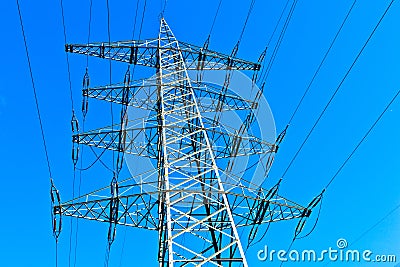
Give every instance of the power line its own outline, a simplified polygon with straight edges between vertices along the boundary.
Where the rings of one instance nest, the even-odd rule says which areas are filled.
[[[244,32],[247,26],[249,18],[253,10],[255,4],[255,0],[251,0],[251,1],[247,15],[241,32],[239,38],[237,42],[237,50],[238,48],[238,47],[241,41],[244,34]]]
[[[145,12],[146,10],[147,0],[144,0],[143,10],[141,19],[141,23],[140,25],[138,39],[140,40],[141,38],[142,30],[144,22]],[[120,261],[119,266],[122,266],[122,260],[124,252],[125,244],[126,242],[127,228],[124,228],[123,240],[121,252]],[[133,66],[132,74],[132,78],[133,78],[135,70],[135,67],[136,65]],[[136,24],[136,17],[135,19],[135,26]],[[134,26],[134,32],[135,30],[136,26],[135,28]],[[138,5],[137,8],[138,10]],[[139,3],[139,0],[138,1]]]
[[[390,216],[396,211],[400,208],[400,204],[399,204],[395,207],[380,219],[365,231],[357,238],[351,243],[347,246],[347,248],[351,247],[363,238],[371,231],[375,228],[382,223]],[[323,266],[327,266],[331,263],[329,261],[328,263]]]
[[[213,19],[209,33],[207,39],[205,43],[207,43],[208,44],[210,40],[211,35],[215,25],[216,20],[218,16],[221,4],[222,4],[222,0],[220,0],[218,4],[216,12]]]
[[[35,84],[31,65],[30,56],[28,51],[28,47],[23,23],[22,16],[20,8],[19,0],[16,0],[17,5],[18,9],[21,28],[24,42],[25,49],[28,65],[31,81],[35,103],[41,133],[42,141],[45,154],[46,161],[49,175],[50,178],[52,178],[52,174],[51,169],[48,153],[47,146],[45,138],[44,130],[41,115],[38,100],[36,87]]]
[[[134,38],[136,27],[137,18],[139,6],[140,0],[137,0],[135,13],[135,17],[132,31],[132,40],[134,40]]]
[[[91,29],[92,13],[92,0],[88,0],[90,1],[89,8],[89,14],[88,31],[88,37],[87,41],[88,45],[90,43]],[[87,59],[86,66],[88,69],[89,61],[89,55],[87,55]]]
[[[107,18],[107,29],[108,41],[108,45],[111,46],[111,40],[110,19],[110,11],[109,0],[106,0]],[[110,241],[108,241],[108,245],[106,249],[106,253],[105,257],[104,266],[107,267],[109,263],[110,250],[111,246]],[[109,63],[109,81],[110,87],[112,84],[112,61],[110,56]],[[112,132],[114,129],[113,106],[113,105],[112,101],[111,103],[110,101],[111,125]],[[115,154],[113,151],[112,155],[113,171],[115,174]],[[113,97],[113,93],[111,91],[111,98]],[[113,175],[113,179],[114,177],[114,173]]]
[[[161,0],[161,9],[160,16],[163,17],[164,17],[165,10],[167,5],[167,0]]]
[[[288,166],[285,170],[282,176],[282,178],[284,177],[290,168],[300,152],[312,133],[324,114],[331,103],[343,84],[346,79],[358,60],[361,55],[374,34],[379,26],[383,19],[386,15],[392,5],[394,1],[395,0],[392,0],[381,17],[366,41],[359,52],[344,76],[326,105],[323,110],[318,117],[316,121],[309,132],[299,148],[292,159],[291,160]]]
[[[78,192],[78,196],[80,196],[81,192],[82,179],[83,159],[84,151],[84,147],[81,147],[78,143],[78,151],[80,151],[80,162],[79,175]],[[76,266],[77,256],[78,239],[79,227],[79,221],[77,217],[76,219],[75,244],[74,249],[74,267]],[[89,0],[89,11],[88,30],[88,34],[87,43],[89,46],[91,34],[91,30],[92,12],[93,1]],[[83,80],[83,86],[88,88],[89,84],[89,72],[88,74],[89,66],[89,55],[87,55],[86,58],[86,71]],[[83,120],[82,125],[82,132],[85,132],[85,123],[87,111],[87,105],[85,108],[85,102],[83,102],[82,105]],[[75,177],[76,164],[74,164],[74,175]]]
[[[266,75],[267,73],[272,60],[273,61],[274,56],[277,52],[279,48],[281,41],[282,40],[288,24],[288,19],[290,22],[291,14],[294,12],[289,12],[288,16],[285,23],[280,35],[278,39],[278,41],[274,49],[273,53],[267,66],[265,66],[267,59],[265,56],[266,53],[271,41],[275,35],[277,29],[282,19],[290,0],[287,0],[285,5],[280,15],[278,20],[275,25],[274,29],[263,51],[260,56],[259,61],[260,62],[261,60],[261,68],[260,72],[261,74],[259,77],[257,72],[254,74],[252,79],[255,85],[258,79],[259,84],[261,80],[261,82],[262,92],[263,90],[265,85]],[[296,3],[294,1],[291,8],[291,11],[293,11]],[[258,108],[256,113],[257,115],[259,111]]]
[[[289,120],[288,124],[291,124],[292,121],[303,101],[320,70],[325,61],[333,46],[336,41],[336,40],[343,28],[352,10],[355,5],[357,0],[354,0],[354,1],[350,8],[341,24],[332,41],[322,60],[317,68],[304,93],[296,107]]]
[[[286,9],[290,1],[291,0],[287,0],[285,5],[276,24],[275,25],[273,32],[270,37],[267,43],[267,46],[269,46],[271,41],[272,41],[273,36],[274,36],[283,16]]]
[[[111,41],[110,22],[110,9],[109,2],[110,1],[106,0],[107,18],[107,27],[108,43],[109,47],[111,45]],[[110,87],[112,84],[112,62],[111,58],[107,61],[109,61],[109,81]],[[113,131],[114,129],[113,108],[113,105],[111,101],[110,103],[111,122],[111,127]],[[113,166],[115,161],[115,156],[113,152],[112,154],[112,158]],[[112,93],[111,91],[111,97],[113,97]]]
[[[372,125],[353,150],[346,159],[336,172],[328,183],[325,188],[327,189],[344,167],[358,149],[360,146],[368,136],[389,108],[396,99],[400,93],[400,90],[398,90],[394,97],[391,100]]]
[[[84,167],[80,166],[82,167],[78,168],[79,171],[85,171],[93,167],[98,161],[108,170],[112,172],[113,172],[101,159],[101,158],[105,152],[109,147],[109,146],[105,148],[104,148],[100,154],[98,154],[94,151],[92,147],[89,148],[91,148],[93,153],[95,156],[95,160],[88,165],[88,166]]]
[[[72,115],[71,124],[78,120],[76,120],[74,108],[74,103],[72,89],[71,75],[69,57],[67,50],[65,54],[66,56],[67,70],[69,87],[71,106]],[[64,7],[63,0],[60,0],[61,13],[62,23],[63,29],[64,43],[67,44],[67,36],[66,31],[65,20]],[[72,244],[73,222],[71,217],[70,225],[69,242],[68,266],[71,266]],[[72,184],[72,192],[73,200],[75,197],[75,193],[76,171],[76,165],[74,161],[74,172]],[[75,245],[74,261],[74,265],[75,267],[76,259],[76,247]],[[87,65],[88,63],[88,57],[87,60]]]
[[[144,22],[145,13],[147,4],[147,0],[144,0],[144,3],[142,15],[141,22],[139,30],[139,34],[138,39],[140,39],[141,38],[142,30]]]
[[[67,68],[68,77],[69,85],[70,98],[72,109],[72,115],[74,118],[74,105],[72,89],[71,75],[70,68],[69,57],[68,52],[65,52],[66,56]],[[67,38],[65,22],[64,9],[63,0],[60,0],[61,11],[62,19],[63,30],[64,40],[64,44],[67,44]]]
[[[313,226],[310,232],[304,236],[299,238],[295,237],[292,241],[291,246],[292,246],[295,240],[304,238],[311,234],[316,227],[319,219],[322,205],[322,195],[328,188],[352,157],[358,149],[375,127],[389,108],[400,94],[400,89],[389,102],[381,113],[355,147],[338,169],[325,187],[321,194],[321,200],[319,209],[315,224]],[[400,207],[400,204],[397,206],[380,220],[366,231],[358,238],[351,244],[353,244],[360,240],[363,237],[370,231],[378,225],[391,214]]]
[[[47,165],[50,182],[51,184],[52,182],[52,175],[47,146],[44,131],[39,104],[36,87],[35,85],[30,58],[28,46],[26,38],[24,26],[23,21],[19,0],[16,0],[19,18],[24,44],[27,61],[33,92],[38,119],[40,127],[41,136]],[[57,267],[58,265],[58,236],[55,236],[55,266]]]
[[[397,98],[400,93],[399,89],[397,92],[389,102],[381,113],[361,139],[349,155],[341,165],[332,177],[326,186],[321,194],[322,195],[328,188],[337,177],[339,173],[340,173],[358,149],[375,127],[389,108]],[[367,230],[350,245],[353,245],[361,239],[370,231],[385,220],[389,216],[399,208],[400,208],[400,204],[399,204],[381,219]],[[310,232],[304,236],[299,238],[294,238],[291,243],[290,248],[296,239],[301,239],[311,234],[315,228],[319,219],[320,214],[322,205],[322,196],[321,201],[316,221]],[[281,267],[283,263],[282,261]]]
[[[396,211],[400,208],[400,204],[399,204],[390,211],[383,217],[380,219],[374,224],[365,231],[357,238],[351,243],[350,242],[349,247],[353,245],[363,238],[364,238],[365,234],[366,235],[375,228],[383,222]]]
[[[293,13],[297,4],[297,0],[294,0],[292,4],[287,17],[286,18],[285,22],[278,39],[277,43],[274,48],[273,52],[266,68],[264,72],[261,76],[263,77],[260,79],[262,85],[265,81],[266,81],[269,75],[271,69],[284,37],[288,26],[290,22],[293,15]],[[286,9],[286,5],[285,7],[284,11]]]
[[[268,41],[263,53],[267,53],[266,52],[269,47],[272,40],[275,35],[277,29],[279,25],[287,7],[290,1],[291,0],[287,0],[285,5],[284,8],[283,8],[278,20],[275,25],[274,29]],[[266,58],[265,55],[262,61],[261,72],[262,75],[264,73],[265,67]],[[260,81],[261,79],[261,74],[260,76]]]
[[[321,194],[321,200],[319,209],[316,221],[312,228],[310,232],[304,236],[299,238],[296,237],[292,240],[289,248],[292,246],[295,240],[303,238],[311,234],[315,229],[319,219],[322,206],[322,195],[328,188],[352,157],[361,145],[365,140],[381,119],[386,112],[396,99],[400,93],[399,89],[394,96],[389,102],[381,113],[355,147],[346,159],[341,165],[332,177],[325,187]],[[367,41],[364,45],[362,49],[356,58],[356,61],[359,56],[362,52],[368,42],[384,17],[392,4],[394,0],[389,4],[389,5],[382,16],[378,23],[369,37]],[[383,219],[366,231],[361,237],[356,240],[353,244],[363,237],[366,233],[383,221]],[[384,217],[385,218],[395,211],[400,205]],[[350,71],[355,62],[353,62],[352,67],[351,65]],[[349,72],[348,70],[345,77],[346,77]],[[339,88],[343,81],[343,79],[339,86]],[[281,262],[281,266],[284,264]],[[353,5],[351,8],[354,6],[354,2]],[[286,174],[287,168],[285,172]]]
[[[78,192],[78,196],[80,196],[81,192],[82,179],[83,159],[84,151],[84,147],[81,147],[79,143],[78,146],[78,154],[80,151],[80,168],[78,169],[79,173]],[[77,258],[78,237],[79,229],[79,221],[77,217],[76,219],[75,235],[74,256],[74,267],[76,266]],[[92,1],[93,0],[89,0],[89,10],[88,31],[88,35],[87,42],[89,46],[91,34],[92,9],[93,4]],[[89,72],[88,74],[89,66],[89,57],[87,54],[86,61],[86,71],[84,75],[83,82],[83,86],[88,88],[89,84]],[[85,132],[85,124],[87,112],[87,105],[85,108],[85,99],[83,99],[82,108],[83,117],[82,128],[82,132]],[[74,164],[74,181],[75,179],[76,164]],[[71,238],[70,241],[71,243]]]

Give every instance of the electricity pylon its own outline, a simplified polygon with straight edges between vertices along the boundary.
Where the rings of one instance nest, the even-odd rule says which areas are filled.
[[[92,98],[122,104],[120,128],[109,127],[72,135],[74,143],[112,150],[118,154],[116,170],[110,186],[95,191],[64,203],[60,203],[58,191],[52,189],[53,200],[54,229],[59,230],[60,216],[70,216],[109,223],[108,238],[110,245],[114,239],[116,224],[158,231],[159,246],[158,259],[160,266],[248,266],[244,252],[242,241],[238,234],[238,227],[250,227],[249,241],[253,240],[259,225],[277,221],[299,218],[303,227],[305,218],[309,217],[312,207],[303,207],[278,195],[279,184],[268,190],[255,187],[243,177],[236,177],[225,164],[237,157],[266,154],[271,156],[276,152],[277,144],[265,141],[244,131],[230,131],[219,124],[219,116],[207,117],[205,113],[213,111],[217,114],[227,110],[249,110],[254,120],[253,110],[257,106],[253,101],[244,99],[225,90],[218,90],[188,77],[188,70],[249,70],[258,71],[261,65],[178,41],[162,17],[158,39],[78,45],[66,45],[66,51],[155,68],[157,77],[138,81],[131,81],[129,72],[125,78],[124,83],[92,88],[86,83],[83,91],[84,99]],[[123,155],[149,158],[155,167],[123,181],[118,181],[118,174],[122,166]],[[128,119],[127,106],[152,111],[147,118]],[[205,96],[212,101],[200,101]],[[138,98],[139,93],[147,97]]]

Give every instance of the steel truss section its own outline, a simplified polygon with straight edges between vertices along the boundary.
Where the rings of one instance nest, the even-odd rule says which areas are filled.
[[[148,67],[159,68],[159,61],[157,60],[159,45],[158,44],[159,39],[151,39],[147,40],[125,41],[106,43],[76,44],[67,44],[65,48],[67,52],[82,54],[134,64]],[[240,70],[251,70],[256,71],[260,70],[260,64],[236,58],[233,58],[227,55],[186,43],[177,40],[177,47],[160,47],[165,50],[169,49],[173,50],[179,47],[179,51],[173,51],[181,53],[184,62],[187,70],[223,70],[227,69]]]
[[[236,227],[215,159],[211,144],[204,126],[203,121],[191,83],[187,73],[186,60],[182,53],[178,42],[175,38],[164,19],[161,19],[160,31],[158,41],[158,51],[159,67],[156,74],[159,80],[158,101],[159,142],[158,159],[160,168],[158,180],[160,185],[159,200],[159,258],[160,266],[170,266],[192,264],[199,266],[206,264],[220,266],[224,263],[247,266],[245,255]],[[174,127],[182,128],[181,138],[177,138]]]
[[[100,100],[104,100],[110,102],[118,104],[124,104],[137,108],[154,111],[156,110],[157,82],[154,78],[147,80],[143,80],[133,81],[128,87],[123,83],[96,87],[83,90],[83,96]],[[209,84],[206,85],[202,83],[191,80],[194,93],[198,101],[199,108],[201,112],[214,112],[217,107],[219,99],[222,98],[221,89]],[[244,99],[239,96],[227,93],[225,96],[225,100],[221,107],[222,111],[241,110],[249,110],[257,108],[257,103],[253,101]],[[125,103],[122,98],[124,90],[128,90],[129,97]]]
[[[86,133],[78,134],[73,136],[73,142],[79,144],[91,146],[98,148],[118,151],[121,149],[118,145],[118,137],[123,133],[125,137],[125,144],[123,152],[129,154],[157,159],[158,153],[157,148],[158,138],[156,125],[150,125],[145,127],[132,127],[122,130],[112,130],[111,127],[91,131]],[[243,156],[247,156],[267,154],[271,154],[275,152],[276,147],[272,144],[268,142],[247,134],[240,135],[223,131],[225,129],[218,129],[207,128],[203,129],[208,133],[213,150],[215,159],[219,159]],[[204,134],[201,129],[194,133],[188,134],[189,129],[186,127],[182,127],[175,125],[170,125],[167,130],[174,135],[173,139],[177,142],[181,142],[182,144],[191,145],[188,136],[195,135],[202,137]]]
[[[242,179],[235,181],[234,179],[228,183],[224,183],[228,188],[225,193],[230,204],[234,221],[238,227],[254,226],[267,223],[306,217],[309,217],[311,211],[300,205],[284,198],[278,195],[275,187],[269,190],[258,188],[253,190],[249,188],[256,187]],[[119,184],[118,209],[117,224],[127,226],[147,229],[152,230],[159,230],[158,213],[158,195],[161,190],[158,186],[158,181],[145,182],[156,176],[157,171],[153,170],[138,177],[127,179]],[[60,204],[58,203],[54,208],[54,214],[104,222],[110,222],[110,217],[109,210],[113,199],[107,193],[111,191],[109,186],[96,191],[82,196],[70,201]],[[173,198],[182,195],[180,190],[170,190],[169,192]],[[221,222],[214,222],[219,228],[231,226]],[[200,193],[195,190],[188,190],[191,194]],[[199,205],[202,203],[202,199],[197,199]],[[206,231],[208,229],[204,228],[200,230]],[[179,224],[174,226],[179,228]]]

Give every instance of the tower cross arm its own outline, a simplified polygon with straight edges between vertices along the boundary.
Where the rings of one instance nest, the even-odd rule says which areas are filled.
[[[234,190],[231,189],[226,191],[227,196],[230,201],[233,217],[238,227],[247,227],[279,221],[306,218],[310,216],[311,210],[276,194],[267,196],[248,191],[244,186],[240,186]],[[157,182],[132,183],[132,177],[120,183],[120,187],[121,195],[117,197],[118,209],[117,224],[151,230],[158,230],[158,221],[157,212],[158,204],[157,195],[160,189],[157,186]],[[53,206],[53,214],[64,216],[103,222],[109,222],[111,219],[108,213],[112,200],[107,194],[110,189],[108,186],[72,200]],[[181,195],[180,190],[168,190],[174,195]],[[229,227],[229,225],[218,223],[219,227]],[[196,190],[193,190],[188,193],[196,194]],[[241,193],[235,192],[238,188]]]
[[[65,48],[67,52],[81,54],[128,63],[131,64],[145,66],[154,68],[158,67],[157,55],[158,45],[158,39],[148,39],[144,40],[139,40],[95,43],[83,44],[66,44]],[[188,70],[223,70],[227,69],[242,70],[253,70],[258,71],[260,68],[260,64],[241,59],[207,49],[194,45],[189,44],[184,42],[178,41],[180,50],[184,61]],[[166,48],[161,47],[160,49],[168,50],[175,49],[170,47]]]
[[[115,151],[119,151],[118,138],[121,134],[125,136],[125,140],[123,152],[128,154],[147,157],[155,159],[157,156],[157,143],[158,137],[156,134],[157,127],[150,125],[143,128],[139,127],[130,127],[123,130],[113,130],[108,127],[74,135],[72,139],[74,143]],[[250,135],[242,136],[216,129],[206,129],[212,139],[211,140],[215,153],[215,159],[221,159],[233,157],[257,155],[275,153],[274,145],[266,141]],[[177,141],[187,138],[194,141],[193,136],[180,135],[178,127],[170,126],[168,129],[176,134],[174,140]]]

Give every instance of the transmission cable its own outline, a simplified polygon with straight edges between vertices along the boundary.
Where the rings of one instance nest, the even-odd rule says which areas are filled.
[[[287,0],[285,5],[276,24],[275,25],[273,32],[270,37],[267,43],[267,46],[268,48],[272,40],[275,35],[277,29],[282,19],[286,9],[290,1],[291,0]]]
[[[218,97],[217,105],[215,113],[214,111],[213,125],[218,122],[220,121],[222,109],[222,104],[225,100],[225,95],[229,87],[230,82],[233,71],[233,69],[228,67],[226,70],[225,78],[224,80],[224,84],[221,89],[221,93],[219,99]],[[230,58],[234,58],[236,55],[239,49],[240,44],[250,16],[254,7],[255,1],[256,0],[251,0],[250,6],[241,32],[237,42],[232,51],[230,55]],[[202,78],[202,74],[201,74],[197,77],[199,82]],[[230,160],[228,164],[231,162]],[[207,45],[207,43],[204,44]]]
[[[23,39],[25,50],[28,66],[31,81],[35,103],[36,110],[39,123],[42,141],[48,172],[51,185],[52,183],[52,174],[50,162],[47,147],[45,136],[44,129],[41,116],[39,104],[36,87],[35,85],[33,73],[30,58],[28,46],[26,38],[24,26],[23,21],[19,0],[16,0],[19,18]],[[55,266],[58,267],[58,236],[55,236]]]
[[[253,76],[253,86],[258,82],[261,86],[263,91],[267,77],[276,57],[276,55],[279,49],[286,32],[286,30],[292,17],[294,11],[297,4],[297,0],[294,0],[289,11],[287,16],[285,22],[278,39],[277,43],[274,48],[274,49],[267,66],[265,66],[267,59],[265,56],[266,53],[271,41],[275,35],[277,29],[281,21],[290,1],[287,0],[285,5],[275,26],[273,32],[270,37],[265,48],[264,49],[260,57],[259,62],[261,59],[261,74],[257,80],[258,74],[255,73]],[[256,116],[259,112],[259,109],[257,109]]]
[[[394,1],[395,0],[392,0],[381,17],[371,33],[368,38],[363,45],[361,49],[355,58],[344,76],[326,105],[320,114],[304,140],[292,159],[291,160],[288,166],[285,170],[282,176],[283,179],[295,160],[312,133],[323,116],[329,106],[341,88],[341,87],[353,68],[368,44],[374,34],[389,10],[392,5]]]
[[[107,28],[108,42],[109,48],[111,51],[111,41],[110,22],[110,11],[109,0],[106,0],[107,18]],[[112,84],[112,60],[110,56],[109,61],[109,81],[110,87]],[[113,108],[113,105],[111,101],[110,103],[111,122],[112,131],[113,130],[114,130]],[[113,151],[112,155],[112,159],[113,165],[114,167],[115,161],[115,156]],[[111,90],[111,98],[113,98],[113,95]]]
[[[248,23],[249,18],[253,10],[255,4],[255,0],[252,0],[250,4],[250,5],[245,21],[241,32],[238,40],[238,44],[240,43],[242,39],[246,28]]]
[[[398,90],[394,97],[391,100],[379,116],[366,133],[354,149],[339,168],[325,187],[325,189],[327,189],[337,176],[343,168],[351,158],[360,146],[370,133],[390,107],[396,99],[400,93],[400,90]],[[400,204],[399,204],[394,208],[382,218],[365,231],[348,246],[349,248],[352,244],[353,245],[363,238],[363,237],[380,224],[388,217],[398,209],[400,208]],[[328,264],[324,265],[327,266]]]
[[[134,22],[132,32],[132,40],[134,40],[134,38],[136,27],[137,18],[139,6],[140,0],[137,0],[135,14]]]
[[[234,57],[238,51],[239,49],[240,44],[244,34],[245,30],[246,29],[249,18],[253,10],[255,4],[255,0],[251,0],[251,1],[248,12],[247,13],[246,18],[244,23],[240,34],[237,42],[231,54],[232,57]]]
[[[75,114],[74,107],[74,103],[72,90],[71,73],[70,68],[69,55],[67,51],[65,52],[66,56],[67,70],[69,87],[71,106],[72,114],[71,123],[73,132],[74,130],[74,126],[76,126],[76,130],[78,131],[78,123]],[[63,30],[64,42],[66,46],[67,43],[67,37],[65,21],[65,16],[63,0],[60,0],[61,14]],[[72,223],[73,225],[72,217],[70,223],[69,243],[69,247],[68,266],[71,266],[72,242],[72,234],[73,230]],[[73,175],[72,188],[72,199],[75,199],[75,193],[76,171],[76,162],[77,158],[74,158],[74,153],[73,155],[73,160],[72,158],[74,165]],[[75,250],[74,259],[76,259],[76,248]],[[75,150],[73,146],[73,148],[73,153]],[[78,146],[78,151],[79,151],[79,144]],[[77,152],[76,151],[77,156],[79,152]],[[75,262],[74,265],[75,267]]]
[[[87,43],[89,46],[90,41],[91,31],[92,12],[92,0],[88,0],[90,1],[89,4],[89,14],[88,31],[88,36]],[[88,68],[89,64],[89,54],[87,54],[86,57],[87,61],[86,64],[86,68]]]
[[[101,160],[101,158],[107,150],[111,147],[112,143],[110,144],[109,144],[104,148],[103,149],[100,153],[101,154],[97,154],[91,146],[90,147],[95,157],[94,161],[89,164],[88,166],[84,167],[76,168],[80,171],[85,171],[91,168],[98,162],[100,162],[105,168],[113,173],[112,169],[105,164],[104,161]]]
[[[400,90],[398,90],[394,97],[390,101],[385,108],[374,122],[349,155],[332,177],[320,195],[321,195],[321,200],[324,193],[349,161],[355,153],[371,132],[378,123],[389,108],[396,99],[400,93]],[[339,86],[323,111],[324,112],[345,79],[359,57],[371,38],[378,27],[390,8],[394,1],[392,0],[388,6],[375,27],[367,40],[354,61],[350,68],[347,72],[345,76],[339,85]],[[316,221],[310,232],[301,238],[297,238],[297,234],[293,239],[290,244],[289,249],[291,248],[296,239],[300,239],[309,235],[313,232],[316,227],[320,214],[322,205],[322,201],[321,201]],[[314,126],[309,134],[306,139],[306,141],[314,128],[316,124]],[[323,112],[318,118],[317,123],[322,116]],[[285,174],[290,166],[290,163],[287,169],[286,168]],[[280,266],[284,265],[282,261]],[[304,145],[303,141],[302,147]],[[294,161],[292,159],[291,163]]]
[[[135,37],[136,25],[137,17],[139,9],[139,6],[140,0],[137,0],[136,4],[135,17],[133,25],[132,34],[132,41],[133,41]],[[122,245],[121,253],[119,261],[119,266],[122,266],[122,258],[124,254],[125,245],[126,239],[126,234],[127,230],[125,226],[124,228],[124,231]],[[139,38],[138,38],[140,41],[140,35],[142,28],[143,21],[144,11],[146,7],[146,2],[145,0],[144,6],[142,18],[142,22],[140,28]],[[132,75],[132,79],[133,77],[133,73],[135,70],[135,66],[137,65],[134,65]],[[129,64],[128,66],[128,71],[129,69]],[[119,141],[121,141],[120,139]],[[118,146],[119,148],[119,145]]]
[[[110,9],[109,0],[106,0],[107,18],[107,27],[108,43],[110,51],[111,51],[111,40],[110,19]],[[109,260],[111,245],[109,241],[108,242],[108,246],[107,246],[105,258],[104,265],[106,267],[109,265]],[[114,103],[110,102],[111,123],[111,128],[113,132],[114,130],[114,121],[113,108],[113,104]],[[112,84],[112,60],[110,56],[109,58],[109,81],[110,87]],[[112,155],[113,174],[113,178],[114,180],[115,170],[115,154],[113,150]],[[111,98],[113,98],[113,94],[111,90]]]
[[[267,65],[265,68],[264,72],[260,77],[261,84],[265,83],[269,75],[271,69],[284,37],[288,26],[290,22],[297,4],[297,0],[294,0],[289,11],[287,16],[283,27],[278,38],[278,40],[274,48],[273,52]],[[286,8],[286,5],[284,9],[283,12]]]
[[[139,30],[139,34],[138,38],[139,40],[141,39],[142,31],[143,26],[144,22],[145,13],[147,4],[147,0],[144,0],[143,12],[142,13],[141,22]]]
[[[83,160],[84,152],[84,146],[78,143],[78,154],[80,150],[80,167],[79,169],[77,168],[79,172],[78,191],[78,196],[82,195],[81,194],[82,176],[83,167],[83,163],[84,159]],[[76,266],[77,258],[78,236],[79,230],[79,218],[76,218],[75,234],[74,257],[74,261],[73,266],[75,267]],[[92,11],[92,7],[93,5],[92,0],[89,0],[89,10],[88,29],[88,33],[87,44],[89,45],[90,41],[91,31]],[[89,87],[89,54],[87,54],[86,57],[86,71],[83,80],[83,86]],[[82,105],[83,120],[82,123],[82,132],[85,133],[85,125],[87,110],[87,105],[85,108],[85,100],[83,100]]]
[[[262,75],[258,75],[259,71],[262,74],[265,72],[265,64],[267,60],[265,56],[270,43],[275,35],[276,31],[278,28],[288,5],[290,1],[291,0],[287,0],[285,5],[280,15],[278,20],[275,25],[274,29],[264,49],[259,58],[258,62],[259,62],[261,66],[260,70],[255,71],[252,78],[253,83],[251,84],[253,85],[251,91],[252,92],[256,83],[262,81],[261,77]],[[265,82],[263,81],[261,85],[261,91],[262,93],[265,85]],[[256,113],[256,117],[258,115],[259,111],[259,109],[257,109]]]
[[[165,10],[167,5],[167,0],[161,0],[161,11],[160,13],[161,17],[164,17]]]
[[[347,246],[347,248],[351,247],[353,245],[363,238],[371,231],[375,228],[382,223],[390,216],[396,211],[400,208],[400,204],[399,204],[390,211],[383,217],[380,219],[365,231],[357,238],[351,243]],[[330,263],[331,262],[327,262],[324,266],[328,266]]]
[[[326,186],[325,189],[327,189],[335,179],[342,170],[347,163],[358,149],[371,132],[373,129],[381,119],[386,112],[392,104],[396,99],[400,93],[400,90],[398,90],[394,97],[393,97],[389,103],[382,112],[363,137],[362,138],[356,146],[336,172]]]
[[[366,139],[379,122],[384,115],[400,94],[400,90],[395,94],[377,118],[364,135],[341,165],[332,177],[325,187],[321,194],[321,198],[320,205],[316,220],[310,232],[303,236],[298,238],[299,237],[295,236],[292,241],[288,250],[289,251],[295,240],[301,239],[306,237],[310,235],[315,229],[319,219],[321,211],[322,203],[322,197],[324,193],[332,183],[336,179],[338,175],[349,161],[361,145]],[[383,218],[371,227],[352,243],[353,244],[360,240],[366,234],[375,227],[396,210],[400,207],[400,205],[398,205]],[[281,267],[282,265],[284,263],[281,263]]]
[[[383,217],[370,227],[365,231],[357,238],[351,243],[350,243],[348,247],[352,246],[353,245],[363,238],[363,237],[379,225],[384,221],[396,211],[400,208],[400,204],[399,204],[390,211]]]
[[[74,105],[72,89],[71,75],[70,68],[69,55],[67,51],[65,52],[66,56],[67,68],[69,87],[70,97],[72,111],[73,113],[73,117],[75,116],[74,111]],[[60,0],[61,12],[62,21],[63,29],[64,43],[66,46],[67,42],[67,36],[66,31],[65,20],[64,9],[63,0]]]
[[[222,0],[220,0],[218,4],[217,9],[212,22],[208,36],[205,42],[205,46],[204,44],[205,48],[207,43],[207,48],[211,37],[211,35],[212,34],[215,24],[216,20],[219,14],[220,7],[222,3]]]
[[[40,127],[42,141],[45,154],[45,157],[47,165],[49,176],[51,178],[52,178],[52,174],[51,169],[48,152],[45,136],[44,131],[41,115],[39,105],[37,94],[36,86],[35,86],[33,74],[31,64],[29,52],[24,28],[22,16],[20,7],[19,0],[16,0],[17,5],[18,9],[21,28],[24,42],[25,49],[28,65],[30,75],[33,91],[33,92],[37,114]]]
[[[290,118],[288,122],[288,125],[290,125],[292,121],[303,101],[320,70],[326,59],[337,39],[345,24],[348,19],[351,12],[356,3],[357,0],[354,0],[354,1],[347,13],[339,28],[334,37],[328,49],[325,53],[322,60],[317,68],[306,89],[295,109]]]
[[[270,43],[275,35],[277,29],[282,19],[286,9],[288,5],[290,0],[287,0],[285,5],[284,8],[283,8],[278,20],[275,25],[274,29],[262,53],[264,54],[261,64],[260,73],[263,73],[264,71],[266,59],[265,54],[267,50],[270,45]],[[257,80],[257,77],[254,78]],[[259,81],[261,80],[260,78]]]
[[[143,10],[142,12],[141,23],[140,23],[138,39],[139,40],[141,39],[143,24],[144,24],[144,20],[147,2],[147,0],[144,0]],[[119,266],[122,266],[122,260],[124,252],[125,245],[126,243],[127,227],[124,227],[123,241],[122,246],[120,260]],[[134,25],[133,29],[132,38],[133,40],[134,36],[136,27],[136,18],[138,9],[138,5],[136,7],[136,12]],[[132,69],[132,78],[133,80],[136,65],[134,65]],[[139,3],[140,0],[138,0],[138,4]]]

